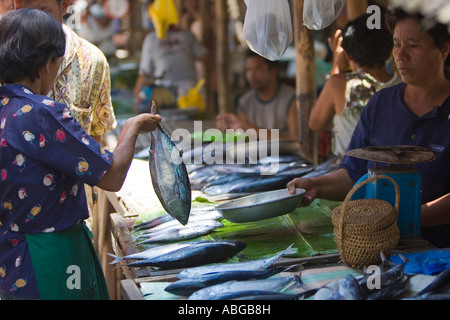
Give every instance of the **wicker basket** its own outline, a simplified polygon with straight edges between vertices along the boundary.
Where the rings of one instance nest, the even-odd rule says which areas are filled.
[[[377,264],[381,262],[380,252],[382,251],[388,257],[396,245],[400,236],[397,222],[400,194],[398,185],[393,179],[385,175],[378,175],[370,178],[353,187],[347,195],[343,203],[334,209],[332,215],[332,220],[334,227],[334,238],[342,260],[348,264],[360,267]],[[350,201],[353,194],[361,187],[378,179],[389,179],[393,184],[396,192],[395,207],[383,200],[375,199],[365,199]]]

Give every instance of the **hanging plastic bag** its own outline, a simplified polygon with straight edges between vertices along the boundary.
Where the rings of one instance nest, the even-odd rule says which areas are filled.
[[[248,45],[251,50],[270,60],[279,60],[284,54],[289,45],[293,39],[292,23],[288,0],[245,0],[247,7],[243,29],[244,36]]]
[[[309,29],[314,30],[320,30],[325,28],[335,21],[345,4],[347,0],[304,0],[303,17],[303,22],[305,26]]]
[[[159,39],[164,39],[166,36],[168,28],[172,25],[177,24],[179,20],[178,13],[174,4],[173,0],[155,0],[149,9],[149,13],[155,28],[156,34]]]

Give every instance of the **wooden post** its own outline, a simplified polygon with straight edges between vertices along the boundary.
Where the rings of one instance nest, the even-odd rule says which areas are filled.
[[[202,29],[201,28],[202,38],[202,44],[207,47],[208,51],[208,56],[207,61],[204,62],[204,68],[206,100],[206,106],[208,111],[213,114],[216,112],[215,107],[216,78],[215,75],[216,46],[213,28],[214,28],[214,22],[211,18],[211,0],[199,0],[199,7],[201,23]]]
[[[368,0],[346,0],[347,6],[347,16],[349,20],[352,20],[359,16],[367,11],[368,4]]]
[[[296,89],[297,107],[299,118],[299,138],[301,145],[301,152],[303,156],[314,163],[318,162],[318,152],[317,135],[309,129],[308,123],[310,111],[314,105],[317,97],[316,90],[316,84],[315,75],[316,71],[315,64],[315,57],[313,32],[303,25],[303,12],[304,0],[293,0],[294,22],[294,30],[296,53],[296,62],[297,66],[296,75]]]
[[[229,85],[229,76],[228,72],[229,68],[228,55],[229,48],[228,47],[228,19],[227,0],[215,0],[215,8],[217,32],[216,36],[217,60],[217,79],[218,101],[218,113],[221,114],[230,112]]]

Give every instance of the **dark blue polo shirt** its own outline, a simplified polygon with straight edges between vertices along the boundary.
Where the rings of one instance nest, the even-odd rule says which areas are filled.
[[[379,91],[371,98],[361,114],[360,120],[354,131],[348,150],[370,146],[393,145],[411,145],[425,147],[434,152],[436,159],[430,162],[411,166],[420,172],[422,177],[422,204],[434,200],[450,192],[450,95],[441,106],[437,106],[430,112],[420,117],[412,113],[405,105],[403,98],[406,84],[402,83]],[[351,177],[355,182],[362,176],[367,173],[369,168],[373,168],[373,162],[351,157],[345,156],[340,166],[346,169]],[[450,224],[442,236],[446,237],[450,247]],[[422,234],[424,238],[427,230],[423,230]],[[377,163],[379,168],[383,163]]]

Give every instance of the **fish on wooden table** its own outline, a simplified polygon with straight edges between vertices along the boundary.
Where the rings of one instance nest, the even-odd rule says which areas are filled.
[[[381,298],[383,293],[378,293],[379,289],[369,289],[367,282],[370,279],[378,278],[380,282],[380,289],[387,288],[393,285],[398,284],[397,286],[402,286],[404,283],[403,279],[404,275],[404,266],[406,261],[402,255],[399,255],[402,261],[401,263],[393,263],[387,259],[383,252],[380,252],[382,262],[381,267],[377,269],[371,274],[364,273],[363,277],[359,281],[359,285],[361,289],[361,292],[364,298],[368,299],[371,295],[375,294],[372,298]],[[400,295],[400,290],[395,291]],[[388,292],[383,291],[385,295]]]
[[[200,217],[197,218],[191,217],[189,223],[185,226],[181,225],[176,221],[170,221],[154,227],[149,229],[146,229],[143,231],[139,233],[144,237],[147,235],[156,233],[157,232],[161,232],[165,230],[167,231],[175,229],[187,229],[195,226],[202,225],[210,225],[214,226],[218,228],[223,226],[223,223],[220,222],[214,219],[204,219]]]
[[[271,257],[245,262],[230,263],[218,264],[189,268],[181,271],[177,274],[177,278],[181,279],[190,278],[195,278],[201,275],[215,272],[236,271],[256,271],[265,270],[270,267],[273,263],[284,255],[290,254],[296,251],[292,250],[293,243],[288,248],[276,254]]]
[[[225,261],[245,249],[246,245],[244,242],[233,240],[224,240],[222,241],[202,241],[180,249],[178,249],[151,259],[147,259],[131,262],[126,266],[135,267],[152,266],[167,269],[184,268]]]
[[[189,221],[188,225],[184,226],[180,225],[180,224],[177,220],[173,219],[157,224],[152,224],[142,225],[134,229],[132,233],[137,233],[141,232],[145,233],[148,232],[152,232],[169,227],[175,226],[180,227],[186,227],[201,221],[217,221],[223,219],[222,215],[217,211],[213,211],[205,212],[205,214],[199,215],[190,215]]]
[[[279,267],[277,268],[269,269],[265,270],[251,271],[246,270],[242,271],[238,270],[236,271],[214,272],[201,275],[195,278],[191,278],[181,279],[176,281],[165,288],[165,291],[178,295],[187,296],[198,290],[217,284],[233,280],[237,280],[264,279],[268,278],[274,275],[285,271],[291,267]]]
[[[211,219],[218,220],[223,218],[220,212],[219,212],[213,207],[202,207],[198,208],[191,208],[190,215],[190,219]],[[173,218],[170,214],[166,213],[165,214],[147,221],[140,222],[140,223],[133,225],[133,230],[136,231],[144,229],[149,229],[164,223],[171,221],[175,222],[177,220]]]
[[[153,247],[143,251],[131,254],[121,257],[108,253],[106,254],[114,258],[114,260],[108,264],[115,264],[123,260],[141,260],[154,258],[163,254],[191,245],[193,243],[186,242],[184,243],[176,243],[164,245]]]
[[[155,192],[162,205],[164,210],[184,225],[188,223],[191,206],[191,188],[188,174],[179,150],[169,136],[159,124],[156,130],[151,132],[151,142],[149,156],[149,165],[152,182]],[[156,114],[156,106],[153,100],[151,110],[153,114]]]
[[[313,295],[317,290],[312,288],[311,290],[307,290],[300,293],[284,293],[273,291],[250,290],[246,291],[241,291],[221,294],[214,296],[214,300],[270,300],[300,300],[305,299]]]
[[[196,291],[187,298],[189,300],[213,300],[216,296],[228,293],[253,290],[256,291],[270,291],[281,292],[293,285],[301,286],[302,282],[301,278],[297,274],[292,276],[272,278],[268,279],[257,280],[231,281],[215,285]]]
[[[443,271],[438,275],[436,277],[430,284],[417,293],[416,297],[420,297],[424,299],[428,296],[437,295],[448,293],[448,291],[450,287],[450,268],[447,268],[447,269]]]
[[[193,239],[210,233],[216,229],[223,226],[221,222],[213,220],[206,220],[205,223],[197,223],[193,225],[189,225],[182,227],[171,227],[164,229],[151,233],[147,233],[137,237],[134,239],[140,241],[139,244],[144,244],[160,242],[172,242]]]

